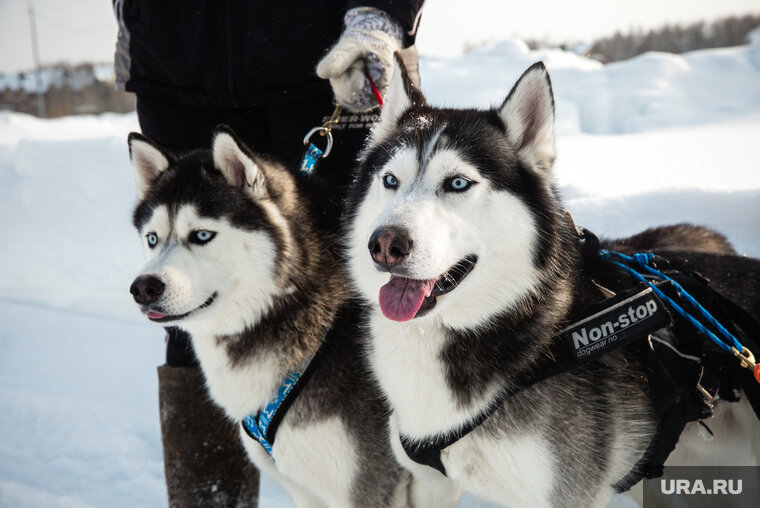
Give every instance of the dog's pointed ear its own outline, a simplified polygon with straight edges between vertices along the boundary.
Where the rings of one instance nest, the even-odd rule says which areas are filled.
[[[392,75],[380,114],[380,118],[373,126],[370,137],[370,145],[375,144],[385,138],[387,134],[395,128],[400,117],[411,107],[427,105],[426,99],[410,78],[400,55],[397,51],[394,55],[394,63]]]
[[[509,143],[516,150],[517,154],[527,165],[546,171],[550,170],[555,158],[554,133],[554,98],[549,75],[543,63],[538,61],[525,71],[513,88],[497,113],[505,124]]]
[[[221,172],[230,185],[244,190],[257,199],[262,199],[268,196],[265,174],[256,162],[253,154],[234,133],[231,128],[225,125],[218,125],[214,132],[212,147],[213,158],[215,165]]]
[[[160,173],[168,168],[170,164],[170,158],[156,144],[146,137],[136,132],[131,132],[128,137],[128,142],[130,158],[136,177],[138,196],[141,200]]]

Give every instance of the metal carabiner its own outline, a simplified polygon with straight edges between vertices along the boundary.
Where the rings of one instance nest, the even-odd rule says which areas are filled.
[[[760,365],[756,364],[755,358],[752,352],[745,346],[743,346],[743,350],[740,352],[734,347],[731,348],[732,354],[740,361],[740,365],[742,368],[746,368],[753,372],[755,378],[760,384]]]
[[[303,142],[304,145],[309,145],[310,139],[314,134],[319,133],[320,136],[327,137],[327,144],[321,155],[321,158],[325,158],[330,154],[333,144],[333,137],[331,131],[334,125],[339,122],[339,116],[342,110],[342,106],[340,104],[336,104],[335,108],[331,116],[323,125],[312,128],[305,136]]]
[[[324,123],[322,127],[326,128],[329,132],[333,126],[339,122],[339,116],[342,111],[342,106],[336,102],[335,108],[330,118]]]
[[[303,143],[305,145],[310,145],[310,139],[315,133],[319,133],[322,136],[327,136],[327,142],[326,147],[321,155],[322,158],[327,157],[332,149],[333,141],[333,137],[330,129],[326,128],[323,126],[318,126],[313,128],[308,132],[304,138]]]

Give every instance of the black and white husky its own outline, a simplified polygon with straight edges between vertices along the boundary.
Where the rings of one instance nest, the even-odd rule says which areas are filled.
[[[347,288],[347,276],[330,251],[335,238],[314,225],[314,211],[305,195],[307,189],[282,166],[251,153],[226,127],[215,131],[212,150],[196,151],[175,160],[138,133],[129,136],[130,155],[137,178],[139,201],[132,217],[143,241],[148,260],[130,289],[145,316],[154,323],[180,327],[189,332],[212,398],[236,424],[264,408],[292,372],[302,372],[319,348],[321,359],[281,421],[269,456],[261,444],[241,431],[241,438],[251,459],[262,470],[282,483],[299,507],[425,506],[436,501],[427,499],[393,457],[388,445],[387,409],[363,366],[355,315]]]
[[[431,108],[397,65],[383,111],[366,145],[348,201],[346,238],[352,279],[372,308],[367,317],[370,334],[368,355],[372,369],[392,407],[392,444],[400,462],[426,481],[454,485],[483,498],[514,507],[603,507],[614,493],[613,486],[629,473],[642,455],[653,434],[655,425],[640,366],[633,361],[620,368],[623,358],[615,353],[583,367],[549,378],[508,399],[479,427],[442,451],[441,458],[448,480],[436,470],[411,460],[400,445],[399,435],[413,444],[441,438],[474,421],[545,354],[551,340],[566,323],[571,310],[578,306],[581,262],[575,230],[567,219],[552,181],[554,101],[548,73],[540,62],[524,73],[501,106],[488,111]],[[656,230],[618,244],[624,247],[695,244],[703,250],[731,252],[723,237],[701,229],[684,226]]]

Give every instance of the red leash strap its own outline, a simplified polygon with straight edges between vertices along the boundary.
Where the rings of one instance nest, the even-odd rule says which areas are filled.
[[[378,103],[382,109],[384,102],[379,90],[369,74],[365,72],[365,75],[370,85],[372,92]]]

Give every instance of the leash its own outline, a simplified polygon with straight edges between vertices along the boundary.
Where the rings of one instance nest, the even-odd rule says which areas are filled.
[[[342,110],[342,106],[336,103],[335,108],[330,118],[324,123],[309,130],[303,140],[303,144],[307,147],[303,156],[298,171],[310,177],[314,172],[319,162],[323,159],[328,157],[333,147],[333,136],[332,132],[333,128],[339,121]],[[365,72],[365,76],[368,81],[374,96],[381,108],[385,105],[381,93],[369,74]],[[316,134],[326,138],[326,145],[324,149],[320,148],[310,140]]]
[[[690,294],[677,282],[670,277],[650,266],[656,256],[651,253],[635,253],[631,257],[616,251],[600,250],[600,256],[633,276],[638,280],[650,286],[657,295],[670,306],[673,311],[686,320],[721,349],[738,359],[741,367],[749,369],[758,383],[760,383],[760,364],[756,363],[754,355],[748,348],[742,345],[740,341],[719,322]],[[672,283],[676,290],[678,296],[698,311],[700,315],[722,335],[723,339],[720,338],[672,299],[666,295],[634,268],[629,265],[634,264],[656,279]]]
[[[370,76],[369,73],[365,72],[365,76],[369,83],[373,94],[378,103],[381,109],[384,105],[384,101],[378,88],[375,83]]]

